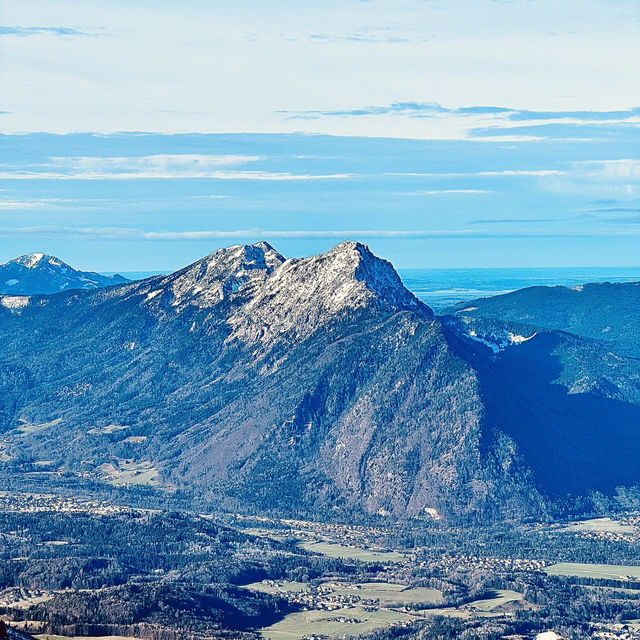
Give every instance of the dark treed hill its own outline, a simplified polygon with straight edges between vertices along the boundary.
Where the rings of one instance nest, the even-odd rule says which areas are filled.
[[[505,321],[523,323],[537,327],[566,331],[605,343],[621,355],[640,357],[640,282],[620,283],[603,282],[587,284],[571,288],[560,286],[550,287],[542,286],[530,287],[506,294],[492,297],[475,299],[444,310],[443,314],[457,314],[470,317],[495,319]]]

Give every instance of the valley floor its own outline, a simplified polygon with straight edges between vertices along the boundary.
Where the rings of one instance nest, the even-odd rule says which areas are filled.
[[[453,528],[431,518],[394,525],[381,518],[361,526],[224,513],[194,513],[150,506],[132,507],[99,498],[77,498],[22,492],[3,492],[0,497],[0,616],[10,624],[48,640],[60,640],[64,637],[118,640],[122,637],[167,639],[246,638],[280,640],[355,637],[383,640],[387,638],[532,638],[550,630],[565,638],[640,638],[640,516],[630,513],[585,521],[469,529]]]

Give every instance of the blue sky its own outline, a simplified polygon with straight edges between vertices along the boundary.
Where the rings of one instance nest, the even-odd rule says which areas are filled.
[[[76,1],[6,2],[0,15],[0,83],[0,261],[34,250],[51,252],[79,267],[106,270],[172,269],[224,245],[267,238],[288,255],[305,255],[325,249],[344,239],[361,239],[401,267],[533,266],[638,266],[640,247],[640,9],[636,0],[511,0],[275,2]]]

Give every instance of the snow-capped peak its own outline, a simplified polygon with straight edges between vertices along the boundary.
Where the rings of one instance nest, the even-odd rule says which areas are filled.
[[[105,276],[92,272],[78,271],[58,258],[41,252],[35,252],[18,257],[0,265],[0,293],[23,294],[49,294],[72,289],[93,289],[127,281],[121,276]]]
[[[1,266],[5,267],[14,264],[20,265],[28,269],[36,269],[48,265],[56,267],[70,267],[57,257],[43,253],[37,252],[24,255],[7,262]]]

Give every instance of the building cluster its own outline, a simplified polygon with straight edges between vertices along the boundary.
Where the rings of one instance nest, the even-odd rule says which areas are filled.
[[[45,512],[78,513],[90,513],[100,515],[106,515],[133,511],[133,509],[105,503],[101,501],[88,499],[68,498],[51,494],[15,494],[7,492],[0,492],[0,511],[4,512],[39,513]]]
[[[596,630],[592,633],[592,638],[599,640],[640,640],[640,627],[630,625],[622,623],[615,624],[593,623],[592,625]]]
[[[445,555],[439,561],[439,565],[448,569],[455,570],[483,569],[489,571],[495,572],[508,571],[521,571],[534,572],[543,571],[545,567],[553,563],[542,560],[532,559],[504,558],[492,556],[480,557],[472,555]],[[425,567],[430,564],[424,560],[417,566]]]
[[[0,607],[26,608],[36,603],[49,599],[53,596],[53,592],[36,589],[31,589],[24,587],[11,587],[0,592]]]
[[[279,594],[287,598],[289,602],[298,604],[305,610],[318,610],[333,611],[341,609],[351,609],[357,607],[366,611],[377,611],[380,607],[378,599],[362,598],[357,592],[357,586],[353,584],[354,594],[335,593],[337,588],[344,588],[345,584],[329,583],[324,583],[320,585],[309,585],[306,589],[299,591],[288,590],[284,582],[269,580],[264,580],[264,584],[277,589]]]

